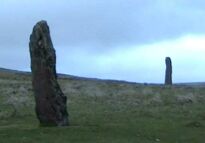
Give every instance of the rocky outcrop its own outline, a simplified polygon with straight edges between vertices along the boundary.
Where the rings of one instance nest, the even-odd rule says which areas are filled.
[[[168,85],[172,85],[172,65],[171,58],[170,57],[166,57],[165,61],[166,65],[166,69],[165,80],[165,84]]]
[[[35,108],[37,116],[39,120],[41,125],[46,126],[64,126],[68,125],[68,115],[66,105],[66,101],[67,101],[66,97],[63,93],[57,81],[56,66],[56,57],[55,50],[53,47],[52,41],[51,40],[49,28],[46,21],[40,21],[34,26],[33,31],[30,37],[30,42],[29,44],[31,61],[32,79],[32,83],[35,96],[36,106]]]

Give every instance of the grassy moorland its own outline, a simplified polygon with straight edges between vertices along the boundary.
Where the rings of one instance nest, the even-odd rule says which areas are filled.
[[[164,143],[205,143],[205,87],[201,86],[174,86],[146,85],[122,82],[92,80],[68,77],[59,79],[63,91],[68,98],[68,109],[70,116],[70,126],[61,128],[57,127],[39,127],[34,111],[34,101],[31,84],[31,79],[29,75],[18,74],[5,72],[0,72],[0,143],[76,143],[155,143],[159,142]]]

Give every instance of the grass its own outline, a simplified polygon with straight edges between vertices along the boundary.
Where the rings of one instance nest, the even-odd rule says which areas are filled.
[[[31,88],[30,78],[18,76],[14,78],[2,78],[3,82],[0,82],[0,142],[3,143],[60,143],[137,143],[155,143],[159,142],[164,143],[204,143],[205,137],[205,96],[204,98],[205,89],[201,87],[173,86],[174,87],[154,86],[145,86],[137,84],[117,83],[112,83],[100,81],[79,81],[71,79],[60,79],[61,86],[65,94],[68,98],[68,106],[70,126],[61,128],[57,127],[39,127],[34,111],[34,105],[33,94]]]

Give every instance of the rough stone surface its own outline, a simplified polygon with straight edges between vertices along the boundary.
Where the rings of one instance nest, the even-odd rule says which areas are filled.
[[[32,80],[33,88],[35,96],[36,106],[35,108],[37,116],[39,120],[41,125],[46,126],[64,126],[68,125],[68,115],[66,107],[66,103],[67,99],[64,95],[57,81],[56,66],[56,57],[55,50],[53,47],[52,41],[51,40],[49,28],[46,21],[40,21],[34,26],[33,31],[30,37],[30,42],[29,44],[31,60]]]
[[[165,82],[166,85],[172,85],[172,65],[171,58],[170,57],[166,57],[165,61],[166,65],[166,69]]]

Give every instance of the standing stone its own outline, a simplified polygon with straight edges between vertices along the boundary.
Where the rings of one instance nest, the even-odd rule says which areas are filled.
[[[165,61],[166,65],[166,69],[165,82],[166,85],[172,85],[172,65],[171,58],[170,57],[166,57]]]
[[[35,96],[36,108],[35,106],[36,113],[41,125],[44,126],[64,126],[68,125],[68,115],[66,105],[67,98],[66,97],[63,93],[57,81],[56,66],[56,57],[55,50],[53,47],[52,41],[51,40],[49,28],[46,21],[40,21],[34,26],[32,34],[30,36],[30,42],[29,44],[31,61],[32,79],[32,83]]]

